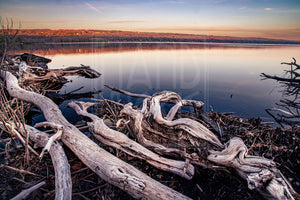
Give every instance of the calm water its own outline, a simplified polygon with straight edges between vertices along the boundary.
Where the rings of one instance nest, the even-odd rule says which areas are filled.
[[[281,75],[287,67],[279,63],[286,61],[290,62],[292,57],[300,58],[300,46],[251,45],[237,44],[148,44],[135,43],[131,44],[121,43],[95,43],[91,44],[64,45],[46,49],[38,49],[32,52],[52,59],[49,68],[58,68],[71,66],[88,65],[100,72],[102,76],[97,79],[87,79],[75,77],[71,77],[72,82],[67,83],[60,92],[65,93],[84,86],[80,92],[94,91],[94,87],[102,92],[103,97],[124,102],[132,101],[138,105],[142,100],[133,99],[109,90],[103,86],[106,84],[132,92],[150,94],[164,90],[170,90],[178,93],[184,98],[204,101],[206,110],[213,110],[221,112],[235,112],[238,116],[249,117],[259,117],[270,118],[264,109],[274,107],[281,97],[279,84],[271,80],[261,80],[260,73],[275,74]]]

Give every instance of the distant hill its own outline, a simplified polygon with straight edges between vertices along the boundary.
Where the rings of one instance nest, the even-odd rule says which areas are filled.
[[[117,31],[99,30],[61,30],[39,29],[21,29],[18,35],[23,36],[25,42],[42,42],[40,41],[49,42],[84,42],[101,41],[124,42],[128,41],[135,42],[209,42],[240,43],[244,43],[285,44],[300,44],[300,41],[296,41],[273,39],[264,38],[248,37],[215,36],[211,35],[180,34],[172,33],[164,33],[142,32]]]

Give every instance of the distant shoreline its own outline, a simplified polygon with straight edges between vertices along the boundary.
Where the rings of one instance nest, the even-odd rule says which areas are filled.
[[[263,46],[298,46],[300,45],[300,41],[299,43],[248,43],[226,42],[167,42],[147,41],[124,41],[126,42],[120,41],[113,41],[99,42],[96,41],[92,42],[52,42],[46,43],[44,44],[54,45],[59,44],[63,45],[86,44],[160,44],[164,45],[164,44],[168,45],[168,44],[172,45],[173,44],[192,45],[238,45],[244,45]]]
[[[199,43],[236,43],[259,44],[300,44],[300,41],[279,39],[262,38],[252,37],[239,37],[225,36],[203,35],[186,34],[166,33],[155,33],[141,32],[119,31],[93,30],[61,30],[39,29],[21,29],[18,34],[19,42],[26,43],[57,43],[80,42],[136,42],[165,43],[170,42]]]
[[[137,37],[99,37],[69,36],[28,36],[20,35],[17,37],[21,39],[19,39],[18,43],[29,44],[43,43],[46,44],[57,44],[80,43],[133,43],[145,43],[150,44],[148,43],[159,44],[157,43],[166,44],[224,44],[242,44],[265,45],[299,45],[300,41],[273,40],[268,40],[258,39],[248,40],[238,39],[234,40],[230,39],[231,40],[225,39],[183,39],[161,38],[155,38],[151,37],[149,38],[141,37],[143,38]]]

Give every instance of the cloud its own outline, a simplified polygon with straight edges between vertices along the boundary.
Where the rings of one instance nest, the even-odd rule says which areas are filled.
[[[147,21],[141,20],[110,20],[112,21],[108,21],[108,23],[140,23],[145,22]]]
[[[85,1],[85,5],[87,5],[89,9],[93,10],[99,13],[100,15],[102,13],[99,9],[91,5],[90,3],[86,2]]]
[[[239,10],[246,10],[247,8],[245,5],[244,7],[240,7]]]
[[[211,2],[214,4],[222,4],[227,2],[229,0],[212,0]]]
[[[265,11],[270,11],[274,9],[271,8],[264,8]]]
[[[184,4],[185,2],[181,0],[170,0],[166,2],[169,2],[167,3],[176,4]]]

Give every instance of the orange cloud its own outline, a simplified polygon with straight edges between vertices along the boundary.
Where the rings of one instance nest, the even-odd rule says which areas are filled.
[[[110,20],[112,21],[107,21],[107,23],[140,23],[145,22],[147,21],[141,20]]]
[[[271,8],[266,8],[263,10],[270,11],[274,9]]]

